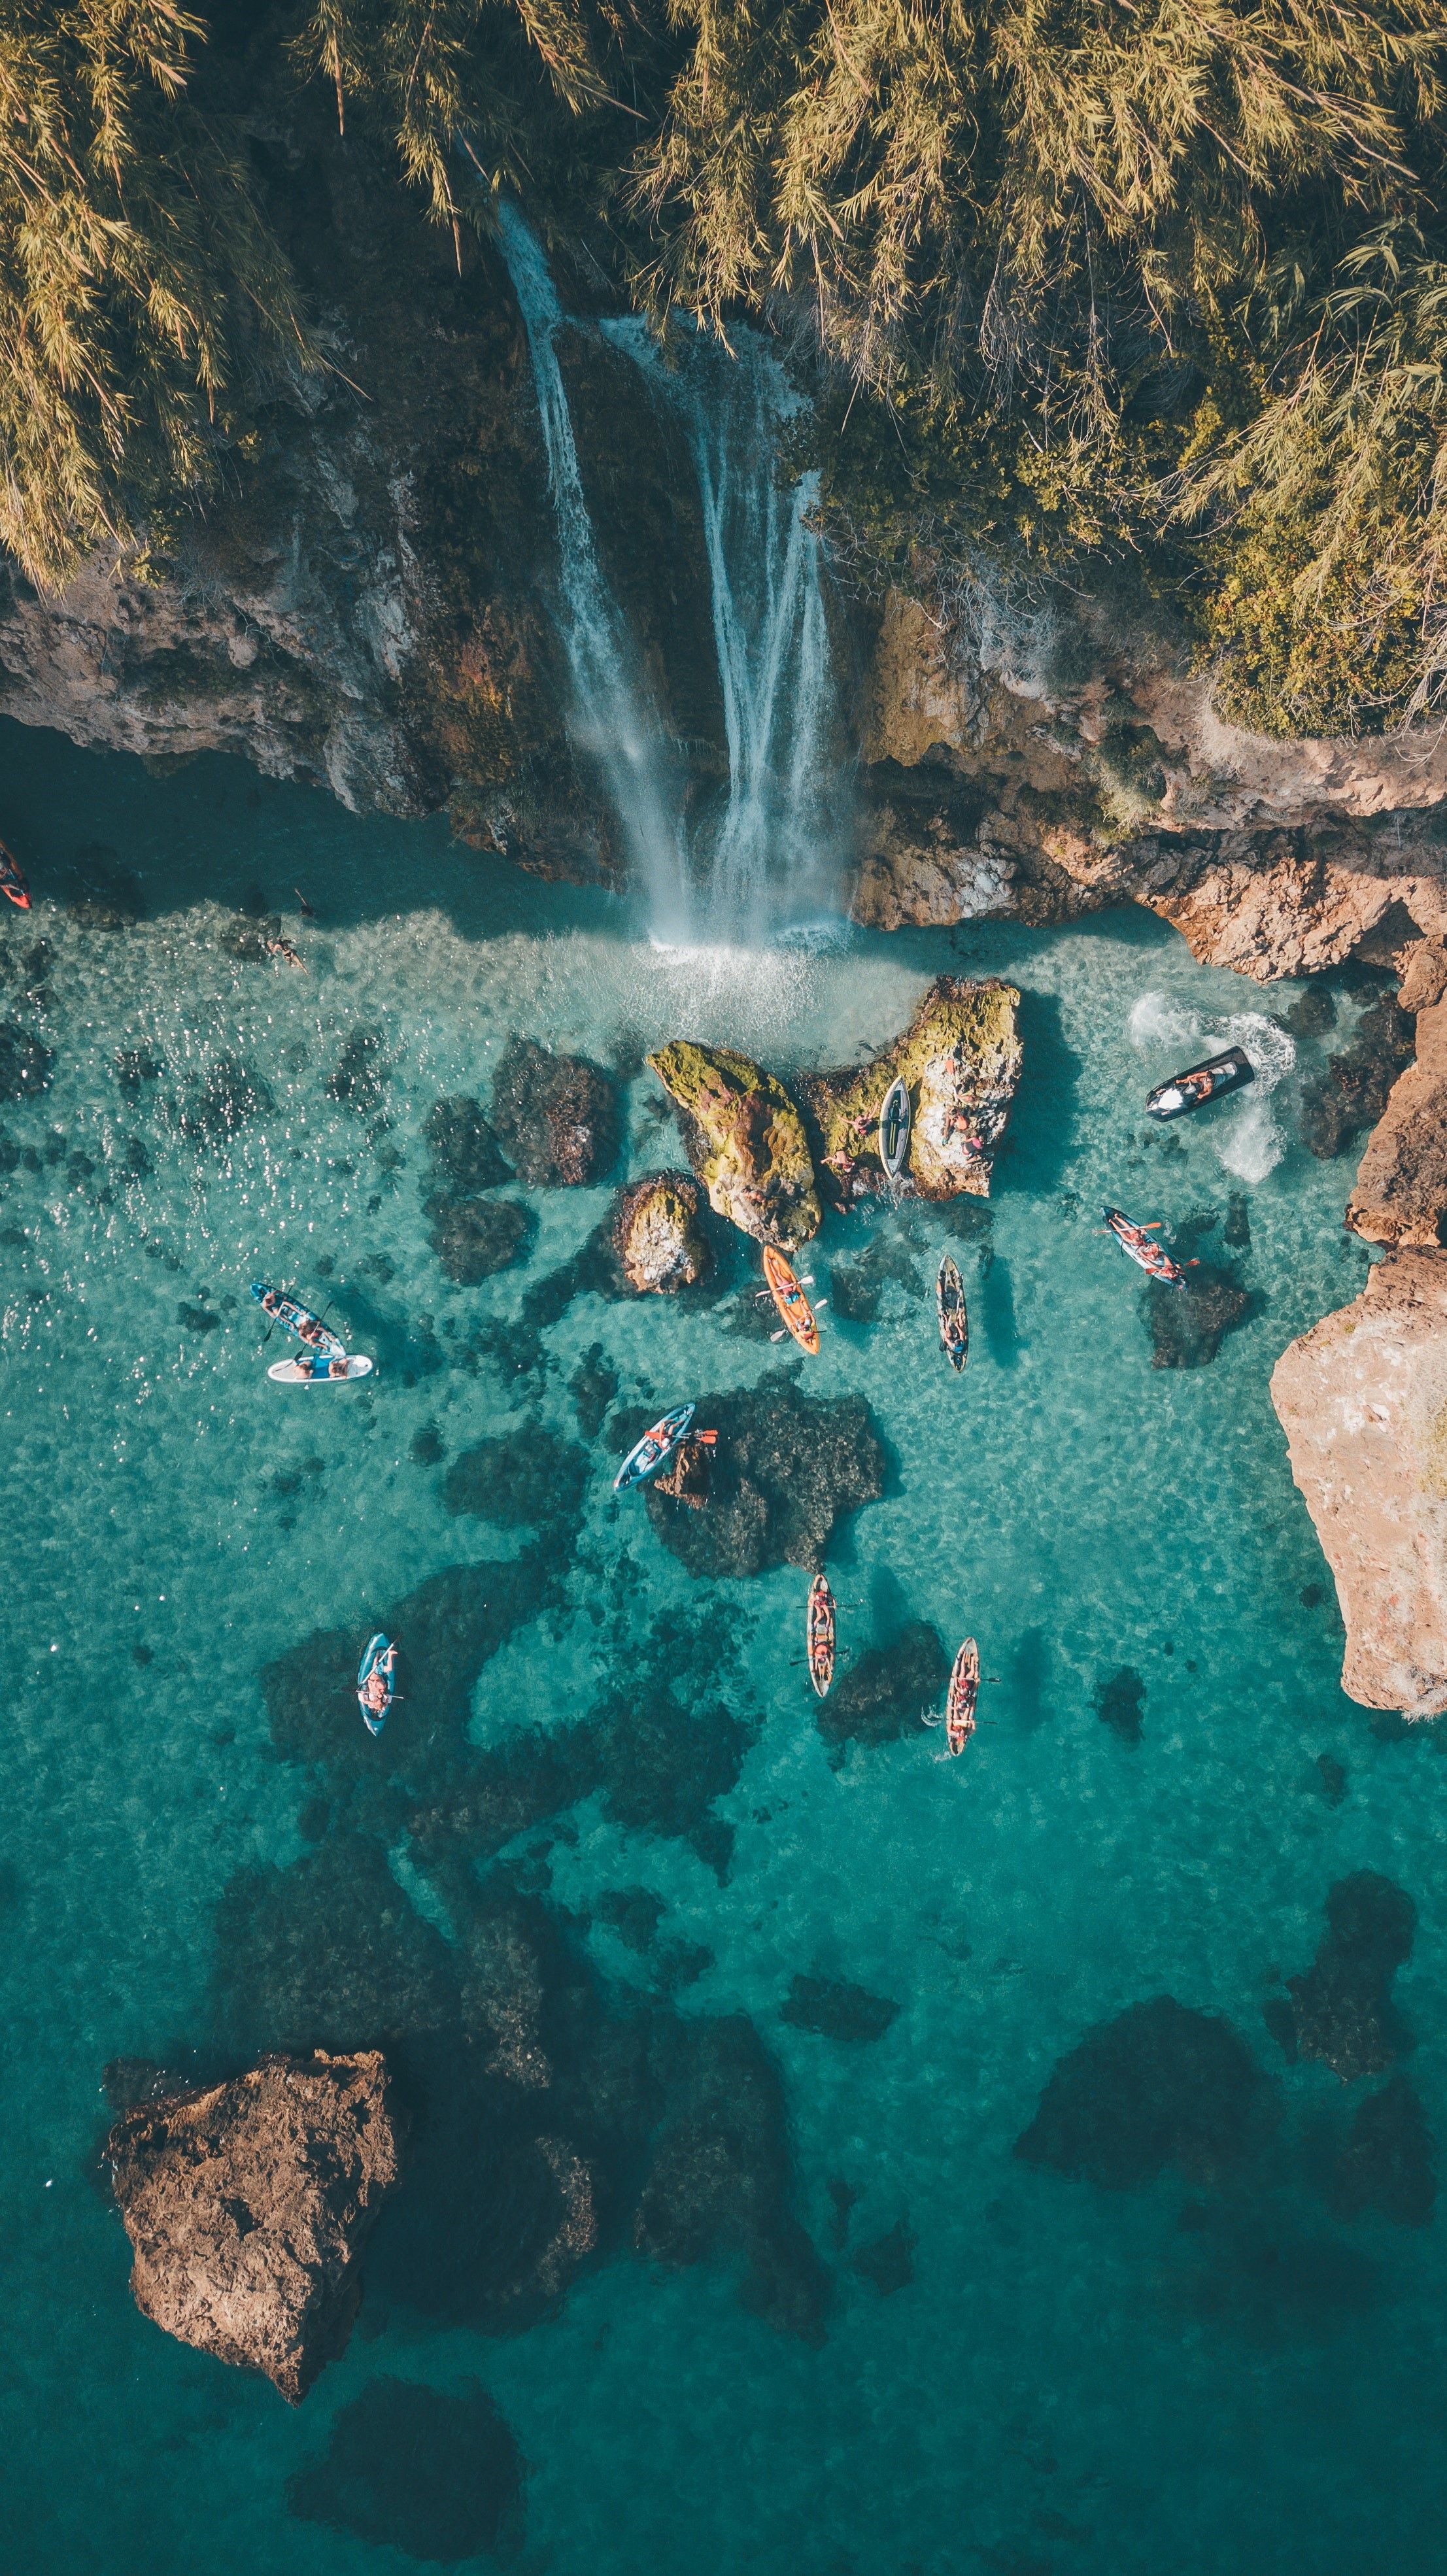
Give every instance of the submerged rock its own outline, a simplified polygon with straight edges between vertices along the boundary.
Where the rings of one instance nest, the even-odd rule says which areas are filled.
[[[1125,1741],[1133,1745],[1140,1743],[1143,1727],[1144,1680],[1136,1669],[1126,1666],[1101,1679],[1096,1686],[1095,1703],[1097,1716]]]
[[[607,1075],[583,1059],[556,1054],[521,1036],[511,1039],[498,1065],[493,1087],[492,1122],[521,1179],[530,1187],[589,1185],[602,1177],[614,1161],[617,1148],[617,1121],[613,1087]]]
[[[1334,1884],[1327,1899],[1328,1928],[1309,1971],[1287,1980],[1287,1997],[1273,1999],[1263,2008],[1268,2027],[1289,2058],[1306,2057],[1328,2063],[1345,2082],[1384,2071],[1411,2042],[1389,1992],[1395,1972],[1412,1952],[1417,1913],[1410,1897],[1379,1873],[1364,1870]]]
[[[647,1060],[681,1110],[684,1142],[713,1209],[752,1237],[791,1250],[816,1234],[822,1218],[813,1166],[800,1113],[778,1079],[750,1059],[731,1050],[679,1040],[650,1055]]]
[[[871,2284],[881,2297],[890,2296],[907,2287],[915,2277],[913,2259],[917,2239],[905,2220],[901,2219],[881,2237],[858,2249],[849,2260],[851,2268]]]
[[[950,1671],[950,1659],[938,1632],[926,1622],[911,1622],[887,1646],[868,1650],[836,1681],[828,1696],[816,1705],[816,1726],[827,1741],[840,1744],[852,1738],[876,1746],[916,1732],[923,1713],[939,1709]]]
[[[319,2052],[307,2057],[271,2057],[237,2079],[198,2094],[142,2103],[121,2118],[106,2143],[115,2193],[135,2254],[131,2285],[138,2307],[164,2330],[228,2363],[263,2371],[291,2403],[300,2402],[324,2365],[344,2352],[361,2294],[360,2249],[375,2216],[398,2182],[403,2129],[380,2054],[331,2057]]]
[[[1398,2075],[1360,2104],[1330,2180],[1330,2197],[1337,2215],[1350,2220],[1370,2211],[1400,2225],[1424,2225],[1430,2219],[1435,2199],[1432,2141],[1420,2100],[1404,2078]]]
[[[1366,1706],[1427,1718],[1447,1708],[1447,1253],[1412,1251],[1393,1254],[1371,1270],[1363,1294],[1291,1344],[1273,1371],[1270,1394],[1289,1443],[1291,1465],[1331,1567],[1347,1632],[1341,1687]]]
[[[49,1084],[54,1064],[54,1054],[34,1035],[9,1021],[0,1023],[0,1100],[12,1101],[35,1096]]]
[[[1186,1274],[1185,1288],[1149,1281],[1142,1292],[1141,1302],[1151,1342],[1153,1368],[1198,1368],[1212,1363],[1224,1336],[1244,1323],[1252,1300],[1228,1266],[1203,1264]]]
[[[520,2533],[523,2467],[513,2435],[490,2395],[474,2380],[446,2393],[410,2380],[385,2377],[372,2382],[334,2418],[327,2453],[294,2473],[287,2483],[287,2501],[294,2516],[356,2538],[371,2547],[387,2546],[423,2562],[449,2564],[514,2549]]]
[[[1417,1015],[1415,1059],[1396,1079],[1365,1150],[1346,1212],[1346,1223],[1369,1242],[1404,1247],[1436,1247],[1442,1243],[1447,1215],[1447,1000],[1440,1000]]]
[[[1310,1151],[1321,1159],[1330,1159],[1343,1152],[1353,1137],[1382,1118],[1397,1077],[1410,1062],[1413,1050],[1412,1023],[1393,998],[1384,996],[1363,1013],[1347,1048],[1329,1058],[1325,1072],[1303,1095],[1303,1133]]]
[[[1270,2116],[1269,2084],[1243,2039],[1226,2021],[1185,2007],[1168,1995],[1129,2008],[1095,2029],[1056,2065],[1032,2123],[1015,2144],[1017,2157],[1111,2189],[1139,2188],[1173,2165],[1197,2184],[1216,2181],[1238,2166],[1255,2147]]]
[[[781,2018],[793,2027],[840,2042],[859,2043],[879,2040],[897,2017],[900,2007],[893,1999],[879,1997],[850,1982],[799,1974],[793,1978],[789,1995],[781,2008]]]
[[[429,1113],[424,1132],[438,1176],[452,1193],[468,1196],[494,1187],[513,1177],[478,1100],[465,1096],[439,1097]]]
[[[239,1058],[224,1055],[212,1066],[202,1082],[191,1091],[181,1106],[178,1123],[182,1134],[203,1150],[222,1150],[241,1127],[257,1116],[272,1114],[275,1100],[265,1079]]]
[[[587,1456],[575,1443],[563,1441],[541,1424],[492,1437],[459,1454],[449,1468],[442,1487],[443,1501],[452,1514],[468,1514],[508,1526],[536,1524],[575,1517],[589,1473]]]
[[[754,1389],[700,1397],[695,1418],[700,1428],[717,1428],[709,1506],[704,1512],[681,1511],[671,1499],[646,1488],[648,1515],[659,1538],[695,1576],[750,1574],[783,1562],[818,1571],[837,1518],[880,1496],[884,1488],[884,1457],[867,1404],[859,1395],[817,1400],[801,1396],[787,1370],[767,1374]],[[646,1426],[646,1412],[633,1429],[634,1415],[618,1416],[613,1436],[626,1449]]]
[[[431,1246],[446,1274],[461,1286],[474,1285],[506,1268],[522,1255],[532,1235],[534,1222],[530,1211],[521,1202],[435,1194],[425,1202]]]
[[[624,1277],[636,1293],[670,1293],[695,1284],[709,1269],[712,1254],[699,1226],[700,1195],[696,1184],[683,1174],[663,1173],[648,1176],[622,1193],[613,1220],[612,1240]]]
[[[327,1097],[358,1117],[373,1117],[382,1105],[389,1071],[382,1059],[382,1036],[378,1030],[360,1025],[349,1034],[336,1065],[326,1084]]]
[[[920,1299],[927,1293],[927,1281],[906,1245],[883,1233],[853,1262],[834,1262],[830,1274],[830,1294],[835,1315],[847,1321],[872,1324],[877,1318],[885,1285],[896,1284],[911,1298]]]
[[[929,1200],[988,1194],[993,1158],[1018,1080],[1023,1056],[1016,1020],[1020,992],[1008,983],[941,977],[932,988],[907,1031],[882,1055],[864,1066],[807,1078],[800,1087],[819,1137],[819,1169],[826,1188],[842,1205],[890,1187],[878,1153],[880,1107],[894,1080],[903,1079],[909,1089],[913,1123],[904,1188]]]

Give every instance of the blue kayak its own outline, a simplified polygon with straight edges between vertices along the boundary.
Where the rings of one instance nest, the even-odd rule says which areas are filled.
[[[621,1492],[645,1481],[661,1467],[686,1435],[693,1419],[696,1406],[690,1403],[668,1413],[646,1433],[629,1454],[614,1481],[614,1491]]]
[[[390,1711],[395,1694],[395,1673],[386,1660],[393,1652],[391,1641],[379,1631],[370,1640],[365,1650],[358,1670],[357,1693],[365,1725],[374,1736],[380,1734]],[[386,1698],[379,1712],[369,1707],[364,1696],[364,1688],[370,1677],[379,1670],[386,1689]]]
[[[263,1282],[252,1282],[251,1294],[274,1321],[279,1323],[315,1353],[328,1359],[347,1357],[344,1341],[312,1312],[295,1299]]]

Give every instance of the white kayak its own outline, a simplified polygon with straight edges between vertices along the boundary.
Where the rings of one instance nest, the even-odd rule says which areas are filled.
[[[289,1358],[277,1361],[268,1367],[268,1377],[279,1384],[314,1386],[334,1385],[364,1378],[372,1373],[375,1364],[370,1357],[353,1354],[330,1360],[318,1359],[314,1364],[308,1359]]]

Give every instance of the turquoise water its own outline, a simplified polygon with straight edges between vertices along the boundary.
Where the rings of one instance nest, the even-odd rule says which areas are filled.
[[[1131,1012],[1279,1010],[1134,912],[1048,935],[999,924],[888,939],[832,933],[764,957],[658,952],[616,902],[540,887],[451,845],[443,828],[354,821],[326,800],[205,761],[167,779],[7,727],[4,833],[33,873],[36,912],[4,921],[1,1015],[53,1051],[50,1087],[0,1114],[19,1159],[3,1181],[4,1513],[9,1538],[0,2037],[7,2563],[59,2571],[404,2570],[416,2557],[293,2512],[287,2488],[372,2381],[490,2391],[524,2463],[513,2563],[557,2576],[732,2570],[842,2576],[1431,2568],[1442,2563],[1439,2399],[1447,2294],[1439,2230],[1332,2216],[1320,2160],[1369,2086],[1283,2059],[1260,2008],[1315,1952],[1331,1883],[1370,1867],[1409,1891],[1420,1922],[1395,1994],[1417,2041],[1406,2068],[1435,2131],[1447,2107],[1438,1768],[1432,1732],[1380,1729],[1339,1694],[1340,1627],[1265,1390],[1284,1342],[1360,1286],[1365,1258],[1340,1229],[1349,1166],[1315,1163],[1293,1138],[1293,1092],[1332,1040],[1304,1039],[1271,1108],[1280,1136],[1240,1148],[1228,1109],[1164,1137],[1146,1133],[1138,1100],[1171,1060],[1131,1045]],[[1006,972],[1022,986],[1026,1067],[985,1237],[908,1210],[892,1235],[925,1282],[948,1241],[965,1268],[975,1338],[963,1381],[939,1363],[929,1303],[889,1282],[874,1323],[835,1322],[803,1390],[865,1395],[889,1457],[885,1494],[837,1526],[828,1559],[850,1647],[887,1643],[911,1618],[981,1639],[984,1723],[958,1764],[924,1730],[831,1760],[798,1663],[806,1576],[794,1567],[700,1584],[613,1495],[605,1428],[554,1598],[480,1667],[469,1734],[482,1752],[638,1687],[635,1654],[668,1612],[750,1738],[713,1818],[734,1828],[724,1874],[685,1837],[613,1822],[596,1792],[503,1855],[575,1920],[610,2013],[668,1983],[665,1954],[707,1950],[661,2012],[750,2018],[782,2084],[791,2202],[830,2276],[822,2340],[789,2336],[747,2309],[727,2253],[665,2271],[615,2237],[550,2310],[498,2333],[421,2302],[384,2218],[358,2334],[302,2406],[161,2336],[130,2304],[127,2244],[93,2177],[107,2061],[217,2048],[218,1905],[238,1872],[324,1850],[343,1809],[273,1743],[260,1674],[317,1628],[356,1635],[444,1567],[517,1554],[529,1534],[454,1516],[412,1440],[430,1424],[446,1457],[520,1423],[581,1439],[568,1379],[596,1342],[628,1403],[751,1385],[781,1354],[737,1328],[741,1291],[685,1306],[580,1293],[533,1339],[492,1337],[607,1215],[612,1190],[537,1192],[530,1258],[475,1289],[449,1285],[426,1239],[422,1124],[439,1094],[480,1093],[514,1031],[624,1065],[670,1034],[729,1039],[787,1069],[840,1061],[893,1035],[940,970]],[[1232,2023],[1275,2090],[1275,2144],[1218,2189],[1179,2173],[1114,2190],[1015,2157],[1057,2060],[1128,2005],[1163,1994]],[[1096,1227],[1102,1197],[1174,1223],[1245,1199],[1252,1312],[1207,1368],[1153,1369],[1137,1277]],[[248,1281],[268,1271],[324,1290],[380,1365],[370,1388],[300,1398],[268,1385]],[[780,2019],[795,1975],[846,1980],[899,2007],[881,2038],[849,2043]],[[141,919],[109,929],[73,900],[95,842],[136,875]],[[680,1159],[646,1070],[628,1078],[626,1170]],[[308,974],[234,955],[244,905],[286,913]],[[377,1809],[399,1906],[449,1922],[392,1809]],[[597,1899],[641,1886],[666,1907],[651,1951],[621,1942]],[[380,1034],[371,1103],[327,1091],[357,1030]],[[852,2261],[904,2222],[914,2277],[886,2292]],[[1140,1741],[1100,1721],[1098,1691],[1126,1666],[1140,1678]],[[871,1234],[833,1219],[812,1262],[820,1286]],[[221,1062],[240,1125],[205,1124]],[[127,1049],[160,1068],[127,1092],[115,1069]],[[1323,1796],[1321,1755],[1345,1767],[1341,1802]],[[385,1743],[405,1766],[407,1705]]]

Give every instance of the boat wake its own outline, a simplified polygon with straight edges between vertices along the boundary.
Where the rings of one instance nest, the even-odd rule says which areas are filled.
[[[1255,1070],[1254,1083],[1210,1112],[1207,1132],[1220,1164],[1233,1176],[1251,1184],[1262,1182],[1282,1159],[1289,1141],[1273,1107],[1273,1096],[1296,1062],[1294,1040],[1278,1022],[1264,1013],[1210,1014],[1191,1008],[1164,992],[1142,994],[1131,1010],[1129,1025],[1130,1044],[1142,1055],[1171,1054],[1173,1063],[1161,1067],[1162,1074],[1178,1069],[1192,1056],[1210,1055],[1234,1043],[1245,1050]]]

